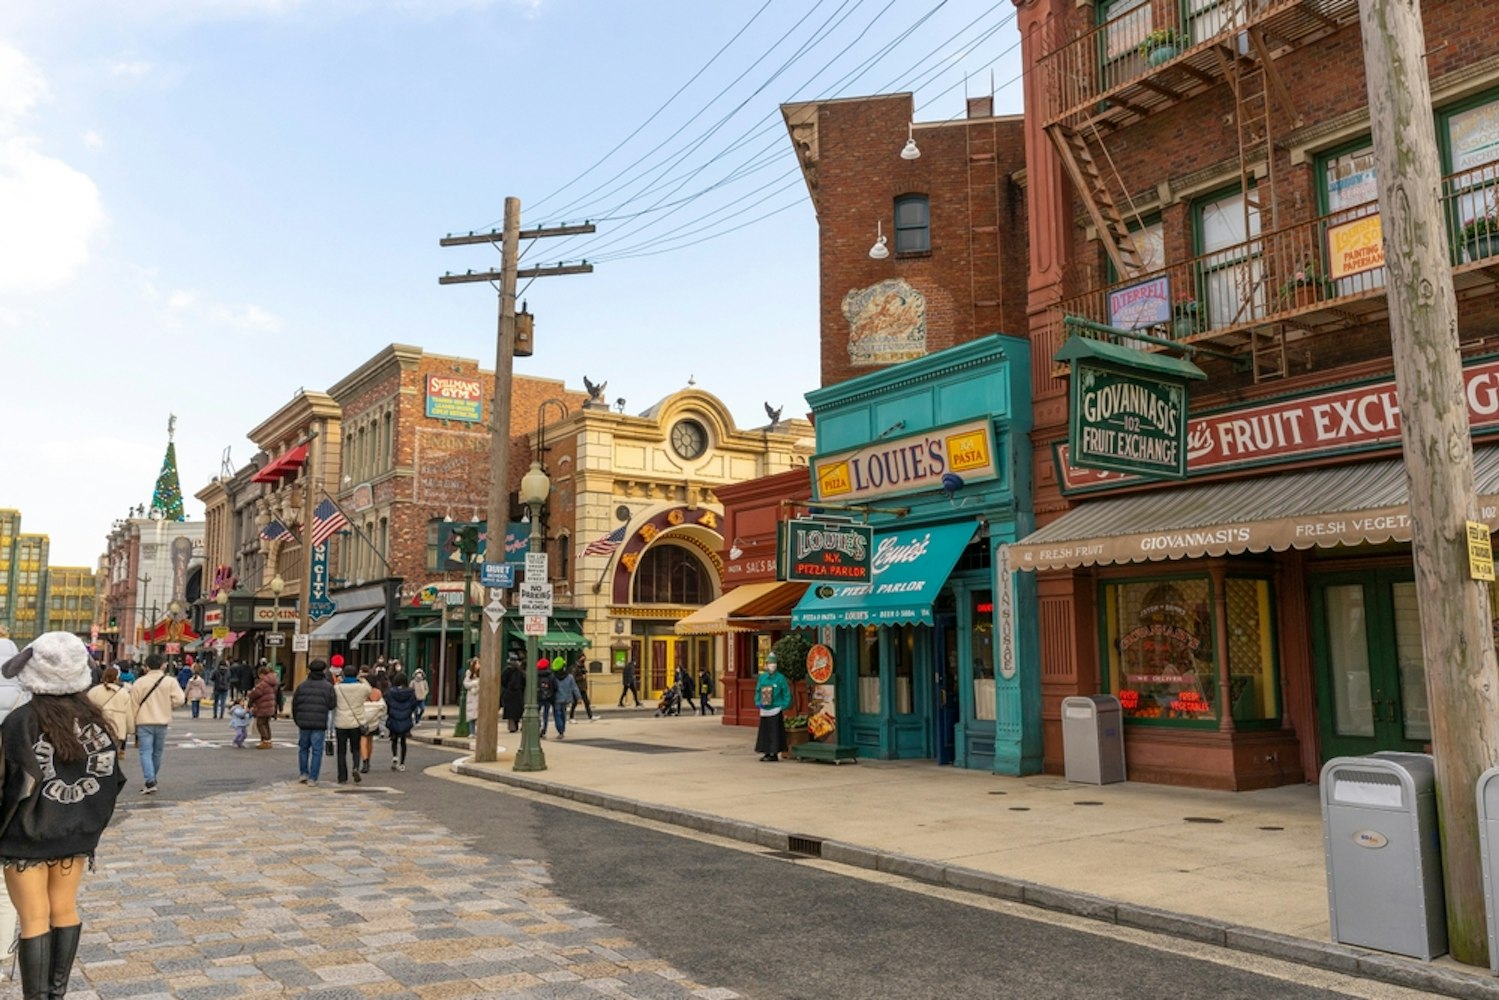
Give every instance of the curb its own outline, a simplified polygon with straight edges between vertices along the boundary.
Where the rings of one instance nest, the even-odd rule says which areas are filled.
[[[696,811],[647,802],[614,794],[570,787],[534,777],[478,767],[462,757],[451,764],[453,772],[779,851],[793,851],[836,863],[903,876],[918,881],[1136,929],[1180,937],[1232,950],[1467,1000],[1499,1000],[1499,979],[1339,944],[1311,940],[1202,917],[1133,904],[945,863],[807,835]],[[432,737],[423,741],[442,746],[444,737]],[[468,741],[445,739],[466,746]]]

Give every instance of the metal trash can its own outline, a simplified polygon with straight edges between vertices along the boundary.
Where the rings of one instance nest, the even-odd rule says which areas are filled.
[[[1428,754],[1386,752],[1364,757],[1340,757],[1326,762],[1320,775],[1331,936],[1333,941],[1428,960],[1447,953],[1446,915],[1435,797],[1434,761]]]
[[[1069,696],[1063,700],[1061,708],[1065,769],[1065,776],[1067,781],[1100,785],[1126,781],[1121,704],[1113,695]]]
[[[1477,804],[1483,884],[1491,974],[1499,976],[1499,924],[1499,915],[1495,909],[1495,878],[1499,876],[1499,859],[1493,856],[1499,849],[1499,766],[1483,772],[1477,783]]]

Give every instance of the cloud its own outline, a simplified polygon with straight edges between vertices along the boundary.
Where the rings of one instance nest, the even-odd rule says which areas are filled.
[[[102,135],[95,130],[88,130],[83,134],[82,139],[86,147],[92,150],[98,150],[104,146],[104,139]]]
[[[108,70],[113,77],[139,80],[150,74],[155,68],[153,64],[147,61],[137,60],[116,60],[109,65]]]
[[[176,289],[166,296],[164,303],[170,322],[174,326],[184,326],[192,324],[207,324],[247,331],[275,333],[284,328],[281,318],[263,307],[253,304],[234,305],[217,302],[195,291]],[[160,294],[149,281],[143,291],[149,301],[160,301]]]
[[[25,122],[37,105],[48,97],[47,83],[38,67],[19,50],[0,42],[0,218],[6,221],[0,228],[0,292],[38,292],[66,285],[89,259],[91,245],[104,223],[104,213],[98,189],[86,174],[42,151],[40,140],[24,131]]]
[[[177,312],[185,310],[191,307],[195,303],[195,298],[191,293],[181,290],[175,290],[168,298],[166,305],[170,311]]]
[[[252,304],[232,307],[217,307],[211,311],[211,317],[217,322],[243,330],[263,332],[279,332],[283,325],[280,318],[261,307]]]

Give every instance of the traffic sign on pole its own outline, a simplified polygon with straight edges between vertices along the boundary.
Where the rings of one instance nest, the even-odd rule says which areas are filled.
[[[540,636],[546,634],[547,617],[543,615],[526,616],[524,622],[524,634],[528,636]]]
[[[553,612],[553,589],[550,584],[534,583],[528,581],[519,588],[519,606],[521,614],[525,616],[550,616]]]

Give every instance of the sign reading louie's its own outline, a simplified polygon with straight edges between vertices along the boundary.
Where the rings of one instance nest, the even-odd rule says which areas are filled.
[[[815,499],[846,501],[883,495],[910,493],[939,487],[944,473],[960,474],[965,482],[976,482],[996,478],[998,474],[990,420],[979,419],[911,436],[878,441],[859,449],[818,457],[813,459]]]
[[[1070,362],[1069,459],[1073,465],[1153,477],[1181,479],[1186,477],[1187,378],[1206,377],[1190,362],[1148,354],[1112,344],[1073,337],[1056,357]]]

